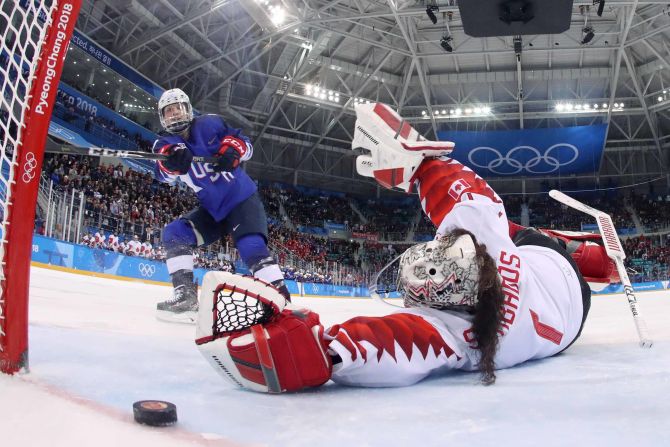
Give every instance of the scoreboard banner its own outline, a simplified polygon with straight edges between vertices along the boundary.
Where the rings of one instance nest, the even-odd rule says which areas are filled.
[[[453,141],[456,145],[451,157],[464,164],[483,177],[530,176],[554,176],[584,173],[593,173],[599,171],[601,158],[607,131],[606,125],[600,125],[553,128],[509,130],[503,131],[438,131],[439,140]]]

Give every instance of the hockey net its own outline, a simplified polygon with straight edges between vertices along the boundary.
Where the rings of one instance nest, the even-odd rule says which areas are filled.
[[[2,37],[0,49],[0,81],[2,85],[2,96],[0,100],[0,349],[0,372],[11,373],[27,368],[28,336],[28,291],[30,260],[37,194],[45,142],[63,63],[82,0],[10,0],[0,2],[0,33]]]

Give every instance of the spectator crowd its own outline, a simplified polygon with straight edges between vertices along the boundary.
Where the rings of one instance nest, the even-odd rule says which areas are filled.
[[[370,200],[322,191],[303,194],[300,190],[284,185],[261,185],[259,189],[269,220],[269,240],[286,276],[297,280],[330,284],[365,285],[372,275],[411,245],[414,241],[432,237],[435,231],[432,223],[424,217],[416,201],[390,200]],[[84,192],[84,226],[92,231],[82,239],[90,246],[162,261],[166,256],[160,245],[161,230],[166,224],[197,206],[196,196],[186,187],[164,185],[154,180],[151,174],[134,171],[122,165],[99,165],[97,159],[64,155],[48,155],[44,164],[44,174],[60,192],[70,193],[74,190]],[[629,267],[639,273],[637,279],[666,279],[668,275],[668,247],[670,243],[666,236],[670,230],[670,201],[662,197],[632,196],[624,198],[589,197],[583,199],[598,208],[611,213],[618,228],[631,229],[636,236],[625,240]],[[527,208],[530,226],[580,231],[585,223],[594,224],[589,216],[567,208],[546,197],[534,194],[528,200],[518,197],[509,200],[510,217],[520,215],[523,208]],[[194,254],[197,266],[218,269],[229,269],[238,260],[231,239],[199,251]],[[299,230],[309,227],[322,227],[329,222],[343,224],[346,229],[339,237],[329,237]],[[636,218],[646,231],[661,231],[661,236],[649,237],[636,234]],[[407,240],[412,233],[416,239]]]

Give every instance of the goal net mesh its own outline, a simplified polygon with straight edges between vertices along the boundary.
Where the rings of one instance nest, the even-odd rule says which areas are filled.
[[[12,372],[25,365],[27,349],[27,278],[29,273],[30,243],[34,222],[34,209],[46,134],[65,53],[75,22],[80,0],[68,1],[44,0],[11,0],[0,2],[0,82],[2,86],[0,101],[0,338],[0,371]],[[20,292],[16,297],[12,288],[14,277],[26,278],[17,285]]]

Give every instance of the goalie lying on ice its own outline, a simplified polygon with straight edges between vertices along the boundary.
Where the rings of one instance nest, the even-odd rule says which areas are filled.
[[[454,369],[480,372],[483,384],[495,382],[495,370],[555,355],[566,349],[579,337],[590,307],[590,290],[584,276],[606,283],[613,269],[597,243],[582,235],[542,232],[508,222],[502,200],[482,178],[447,155],[454,144],[425,141],[392,110],[381,104],[358,105],[354,144],[371,152],[360,160],[359,173],[377,178],[384,186],[418,191],[423,210],[438,228],[435,240],[410,247],[401,257],[397,269],[398,289],[404,298],[404,308],[384,317],[357,317],[324,330],[315,312],[287,307],[281,295],[271,286],[252,279],[219,272],[209,273],[202,288],[196,343],[215,369],[237,384],[256,391],[277,393],[321,385],[330,379],[337,383],[358,386],[401,386],[413,384],[430,375]]]

